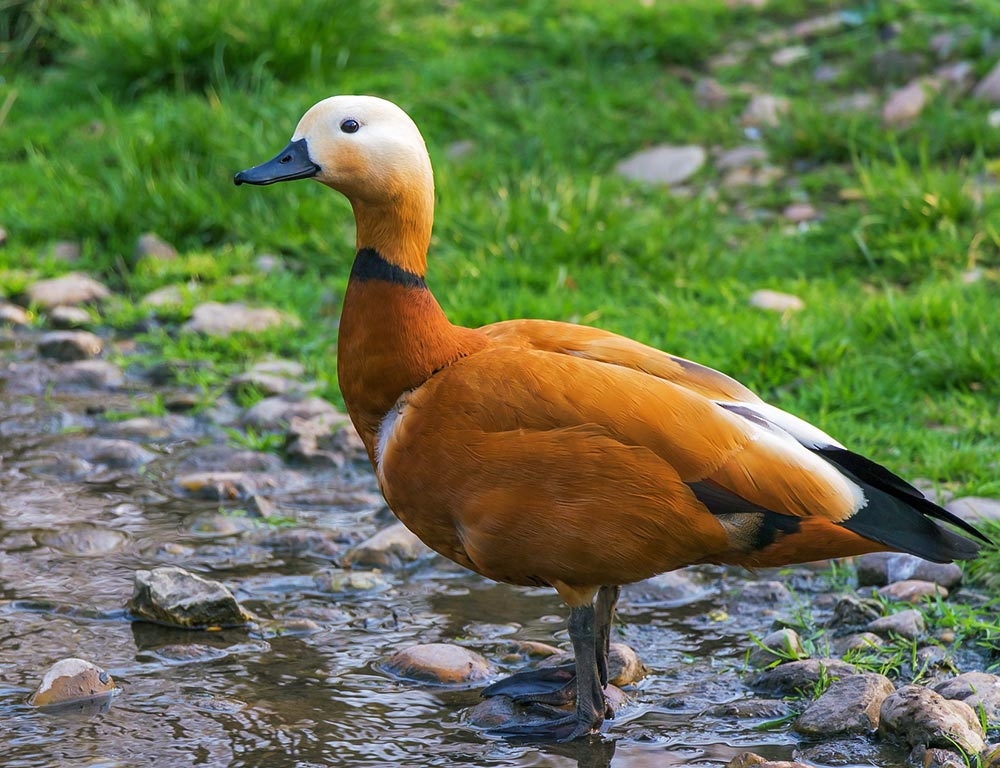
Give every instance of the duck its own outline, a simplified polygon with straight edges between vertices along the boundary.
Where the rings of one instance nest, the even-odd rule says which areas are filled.
[[[557,321],[518,318],[469,329],[450,322],[427,284],[427,261],[436,199],[431,161],[419,128],[401,107],[375,96],[337,95],[318,102],[302,115],[287,146],[275,158],[235,174],[235,184],[264,185],[308,178],[347,196],[356,222],[356,251],[342,306],[337,345],[338,380],[346,409],[363,442],[385,501],[400,521],[435,552],[489,579],[515,585],[553,588],[567,605],[574,662],[562,668],[521,672],[489,685],[483,695],[503,695],[547,713],[544,718],[502,728],[504,735],[565,741],[594,736],[613,713],[606,701],[610,629],[622,586],[686,566],[713,562],[755,569],[882,551],[906,552],[936,562],[973,558],[988,539],[972,525],[933,503],[911,484],[795,415],[780,410],[725,373],[602,329]]]

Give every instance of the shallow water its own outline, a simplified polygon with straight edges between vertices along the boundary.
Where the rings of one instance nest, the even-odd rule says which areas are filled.
[[[768,609],[739,613],[731,595],[749,576],[717,567],[698,570],[700,589],[679,604],[655,603],[657,593],[634,587],[623,598],[616,638],[632,645],[651,670],[610,725],[604,743],[557,745],[517,744],[499,739],[465,724],[464,716],[479,700],[476,689],[444,689],[396,680],[380,670],[380,663],[396,650],[418,642],[447,641],[467,645],[497,664],[498,674],[511,670],[500,661],[511,638],[566,644],[564,607],[552,593],[493,584],[436,558],[384,575],[389,585],[380,591],[322,594],[311,575],[330,566],[336,551],[391,521],[364,466],[302,473],[270,494],[287,520],[280,527],[219,514],[220,502],[190,499],[173,482],[198,445],[225,441],[217,426],[203,417],[174,420],[169,437],[141,441],[157,458],[140,470],[117,470],[72,459],[67,440],[78,435],[115,434],[115,424],[91,412],[149,395],[141,382],[132,394],[50,390],[44,376],[32,379],[30,346],[7,338],[0,377],[0,765],[14,767],[69,764],[95,766],[370,766],[385,765],[626,766],[719,765],[748,749],[778,760],[804,754],[819,763],[901,765],[905,754],[863,742],[816,745],[802,741],[785,727],[756,731],[763,720],[708,716],[707,707],[749,697],[740,675],[749,632],[765,634],[776,615]],[[181,565],[227,583],[247,607],[266,619],[310,618],[320,627],[311,633],[278,634],[274,624],[256,630],[184,631],[129,621],[122,608],[131,593],[134,570],[166,564]],[[69,655],[90,659],[110,672],[123,691],[105,712],[43,714],[25,703],[49,664]],[[802,595],[823,584],[813,571],[797,570],[794,577]]]

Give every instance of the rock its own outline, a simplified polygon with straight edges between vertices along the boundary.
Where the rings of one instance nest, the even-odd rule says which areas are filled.
[[[141,234],[137,241],[134,254],[136,263],[144,259],[151,259],[161,261],[174,261],[177,257],[177,253],[174,247],[162,239],[154,233],[148,233]]]
[[[82,273],[69,273],[60,277],[36,282],[27,288],[26,293],[30,303],[44,309],[49,309],[59,306],[69,306],[102,301],[110,297],[111,293],[103,284]]]
[[[423,682],[447,685],[466,684],[480,682],[486,679],[492,674],[492,669],[486,659],[478,653],[456,645],[441,643],[433,643],[413,646],[395,654],[382,666],[387,672],[397,677]]]
[[[826,737],[837,734],[870,734],[878,729],[881,706],[886,697],[894,692],[893,682],[881,674],[865,673],[850,676],[832,683],[821,696],[809,704],[793,726],[796,731],[803,734]]]
[[[0,325],[26,325],[30,323],[30,315],[26,310],[16,305],[0,301]]]
[[[980,754],[980,768],[1000,768],[1000,744],[989,744]],[[965,768],[964,765],[959,768]]]
[[[52,325],[58,328],[75,328],[87,325],[92,322],[92,316],[86,309],[76,306],[57,306],[48,311],[48,318]]]
[[[629,685],[643,679],[648,674],[648,670],[635,651],[626,644],[618,642],[610,643],[608,662],[609,683],[614,686],[621,687]]]
[[[192,629],[214,626],[241,626],[253,621],[255,617],[241,606],[227,587],[220,583],[202,577],[175,566],[163,566],[151,570],[136,570],[133,594],[126,607],[133,618],[181,628]]]
[[[745,126],[758,127],[774,127],[780,124],[781,117],[789,111],[790,105],[787,98],[769,94],[755,94],[751,99],[741,115],[741,124]]]
[[[277,509],[274,503],[265,497],[258,494],[250,494],[246,500],[246,511],[250,517],[260,518],[264,519],[274,517],[277,513]]]
[[[144,417],[134,417],[110,425],[112,433],[118,436],[132,437],[153,440],[171,438],[172,432],[169,422],[164,418]]]
[[[736,756],[727,764],[725,768],[813,768],[807,764],[795,761],[771,761],[758,754],[750,752],[745,752]]]
[[[721,106],[727,102],[729,98],[728,92],[718,81],[712,78],[702,77],[696,83],[694,89],[694,94],[696,102],[703,108],[715,108]]]
[[[716,167],[722,171],[728,171],[733,169],[759,165],[765,163],[768,158],[766,149],[758,145],[743,145],[719,152],[715,160]]]
[[[268,473],[280,471],[284,465],[281,458],[272,453],[237,449],[224,445],[203,445],[193,449],[181,458],[174,467],[178,474],[192,474],[198,472],[229,472]]]
[[[101,339],[92,333],[85,331],[53,331],[43,335],[37,344],[41,356],[63,362],[75,361],[98,356],[104,347]]]
[[[288,427],[284,447],[286,455],[290,458],[313,463],[323,463],[340,468],[346,462],[343,453],[333,449],[332,443],[335,427],[331,426],[328,419],[323,418],[305,419],[293,416]]]
[[[354,566],[388,568],[397,568],[431,554],[432,550],[424,544],[400,522],[379,531],[347,552],[342,559],[343,565]]]
[[[809,57],[809,49],[802,45],[794,45],[779,49],[771,54],[770,60],[773,65],[780,67],[788,67]]]
[[[54,260],[72,264],[78,262],[81,256],[81,247],[78,242],[63,240],[53,242],[48,250],[48,256]]]
[[[973,91],[973,96],[977,99],[1000,105],[1000,60],[976,86]]]
[[[959,753],[949,749],[933,748],[927,748],[921,745],[916,748],[911,752],[910,763],[925,768],[968,768],[969,762]]]
[[[927,598],[941,597],[946,598],[949,593],[947,589],[932,582],[914,579],[894,582],[879,589],[878,594],[882,597],[890,600],[915,604],[923,602]]]
[[[944,65],[936,69],[933,76],[943,84],[947,93],[953,96],[960,96],[971,88],[975,77],[972,64],[967,61],[959,61]]]
[[[808,655],[802,645],[801,639],[795,630],[788,628],[783,628],[769,634],[752,647],[748,659],[749,666],[756,668],[762,668],[776,662],[784,662],[806,658]]]
[[[326,593],[337,593],[380,591],[390,588],[390,583],[376,571],[344,571],[340,569],[326,569],[313,573],[313,582],[317,590]]]
[[[928,102],[928,94],[940,91],[940,82],[931,78],[924,77],[913,80],[903,87],[893,92],[889,97],[882,110],[882,118],[884,123],[889,126],[897,126],[911,121],[921,113]]]
[[[823,677],[832,678],[845,678],[858,672],[855,666],[836,659],[809,659],[789,662],[760,672],[751,677],[748,683],[754,690],[770,693],[779,693],[783,695],[793,695],[799,692],[809,692]]]
[[[157,308],[170,308],[183,306],[185,302],[185,297],[181,287],[177,285],[169,285],[157,289],[147,294],[142,298],[140,303],[146,307]]]
[[[862,600],[852,595],[844,595],[838,601],[834,608],[833,614],[827,624],[830,628],[839,627],[851,627],[864,626],[880,617],[881,612],[879,604],[875,601]]]
[[[860,633],[856,633],[833,639],[831,643],[832,648],[836,654],[842,656],[852,651],[856,652],[876,649],[884,645],[883,639],[877,635],[869,632],[864,632]]]
[[[767,720],[773,720],[787,717],[791,711],[787,702],[779,699],[746,698],[715,705],[706,710],[706,714],[721,718],[747,718]]]
[[[42,708],[56,707],[95,699],[112,698],[117,692],[114,681],[110,675],[101,668],[86,660],[78,658],[66,658],[57,662],[47,671],[38,687],[29,700],[30,705]]]
[[[946,510],[975,525],[980,519],[990,520],[1000,520],[1000,500],[981,497],[962,497],[951,501],[945,506]]]
[[[246,391],[252,391],[264,396],[269,397],[291,394],[302,394],[308,389],[303,383],[274,374],[260,371],[251,370],[232,377],[228,384],[228,388],[231,393],[236,394]]]
[[[670,186],[680,184],[693,176],[705,164],[706,152],[702,147],[692,145],[684,146],[660,145],[639,152],[625,159],[616,166],[617,173],[631,180]]]
[[[95,437],[73,438],[64,441],[61,446],[66,452],[83,459],[93,464],[103,465],[114,469],[136,469],[148,463],[156,458],[156,454],[131,441],[119,439],[111,439]]]
[[[711,594],[710,590],[693,578],[690,571],[678,570],[664,573],[638,583],[624,586],[622,595],[624,603],[632,605],[676,607],[700,600]]]
[[[103,557],[120,549],[128,540],[125,534],[111,529],[82,524],[62,527],[58,530],[45,532],[39,536],[40,543],[66,554],[78,557]]]
[[[925,632],[925,620],[919,611],[911,609],[873,620],[866,626],[866,630],[882,636],[891,637],[895,635],[908,639],[915,639]]]
[[[791,312],[800,311],[806,307],[802,299],[796,296],[767,289],[762,289],[754,292],[750,297],[749,302],[751,306],[769,311],[780,312]]]
[[[297,361],[284,359],[273,358],[257,361],[248,369],[248,372],[257,373],[268,374],[295,379],[300,378],[305,375],[305,367]]]
[[[286,429],[292,422],[293,417],[308,421],[317,421],[321,424],[325,424],[328,431],[348,421],[348,417],[336,410],[334,406],[324,399],[317,397],[300,398],[289,396],[276,396],[263,399],[247,410],[242,419],[244,424],[259,430],[271,430],[276,431]]]
[[[912,555],[901,553],[880,552],[863,555],[855,560],[859,588],[865,586],[880,586],[910,579],[916,579],[933,582],[949,589],[958,586],[962,579],[962,569],[954,563],[934,563]]]
[[[983,730],[972,707],[960,701],[950,701],[928,688],[916,685],[906,685],[886,698],[881,706],[879,731],[880,735],[903,743],[911,747],[923,746],[927,747],[958,748],[970,755],[979,753],[985,746]]]
[[[257,492],[259,488],[272,484],[267,476],[246,472],[232,471],[220,472],[203,472],[191,473],[178,476],[175,482],[181,489],[197,498],[213,500],[233,500],[247,497]]]
[[[818,212],[813,206],[808,203],[794,203],[784,208],[781,215],[793,223],[800,223],[814,219],[818,217]]]
[[[215,337],[225,337],[237,332],[259,332],[274,327],[287,324],[298,325],[296,320],[272,308],[252,308],[240,303],[230,303],[206,302],[195,307],[192,313],[192,319],[184,325],[184,330]]]
[[[1000,677],[984,672],[973,671],[961,674],[951,679],[939,682],[933,685],[933,690],[946,699],[962,701],[971,707],[977,714],[982,713],[993,728],[1000,722]]]
[[[808,39],[828,34],[840,30],[845,22],[841,12],[833,12],[798,22],[792,26],[791,31],[792,35],[800,39]]]

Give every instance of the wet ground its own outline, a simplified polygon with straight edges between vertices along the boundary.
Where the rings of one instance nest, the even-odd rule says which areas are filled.
[[[802,568],[780,576],[704,568],[680,585],[631,587],[623,598],[616,638],[633,645],[652,673],[629,692],[630,702],[609,726],[604,744],[516,745],[468,726],[464,717],[479,700],[477,690],[442,689],[394,679],[378,667],[392,652],[419,642],[448,641],[472,647],[497,664],[498,674],[514,668],[502,661],[513,638],[566,644],[563,604],[549,592],[495,585],[435,557],[383,574],[374,589],[322,593],[312,576],[331,568],[343,549],[391,522],[365,465],[351,457],[343,467],[287,467],[274,458],[230,448],[219,424],[234,419],[235,407],[223,405],[198,415],[160,415],[138,423],[107,416],[151,397],[151,385],[137,375],[116,391],[60,384],[57,364],[36,360],[31,337],[6,335],[0,357],[0,765],[9,766],[343,766],[405,765],[620,766],[720,765],[747,749],[777,760],[800,756],[822,764],[903,765],[906,753],[862,741],[811,744],[782,726],[762,727],[774,714],[745,717],[711,712],[713,705],[752,698],[741,678],[748,633],[767,634],[776,615],[794,613],[795,605],[750,604],[734,597],[749,579],[782,578],[806,601],[827,585],[823,573]],[[134,570],[168,564],[182,566],[227,583],[246,607],[274,622],[253,630],[183,631],[128,620],[122,608],[131,593]],[[26,700],[50,664],[69,655],[90,659],[111,673],[123,691],[105,712],[46,714],[29,707]],[[177,475],[236,463],[270,473],[266,492],[281,513],[277,520],[252,520],[236,513],[242,502],[194,499],[176,484]],[[107,458],[83,439],[94,435],[129,440],[152,452],[151,461]]]

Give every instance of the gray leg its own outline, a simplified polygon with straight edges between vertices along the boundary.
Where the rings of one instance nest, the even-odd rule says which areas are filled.
[[[602,687],[606,687],[609,681],[608,662],[611,628],[613,623],[615,610],[621,591],[621,586],[604,586],[599,590],[595,605],[596,621],[596,648],[599,677]]]

